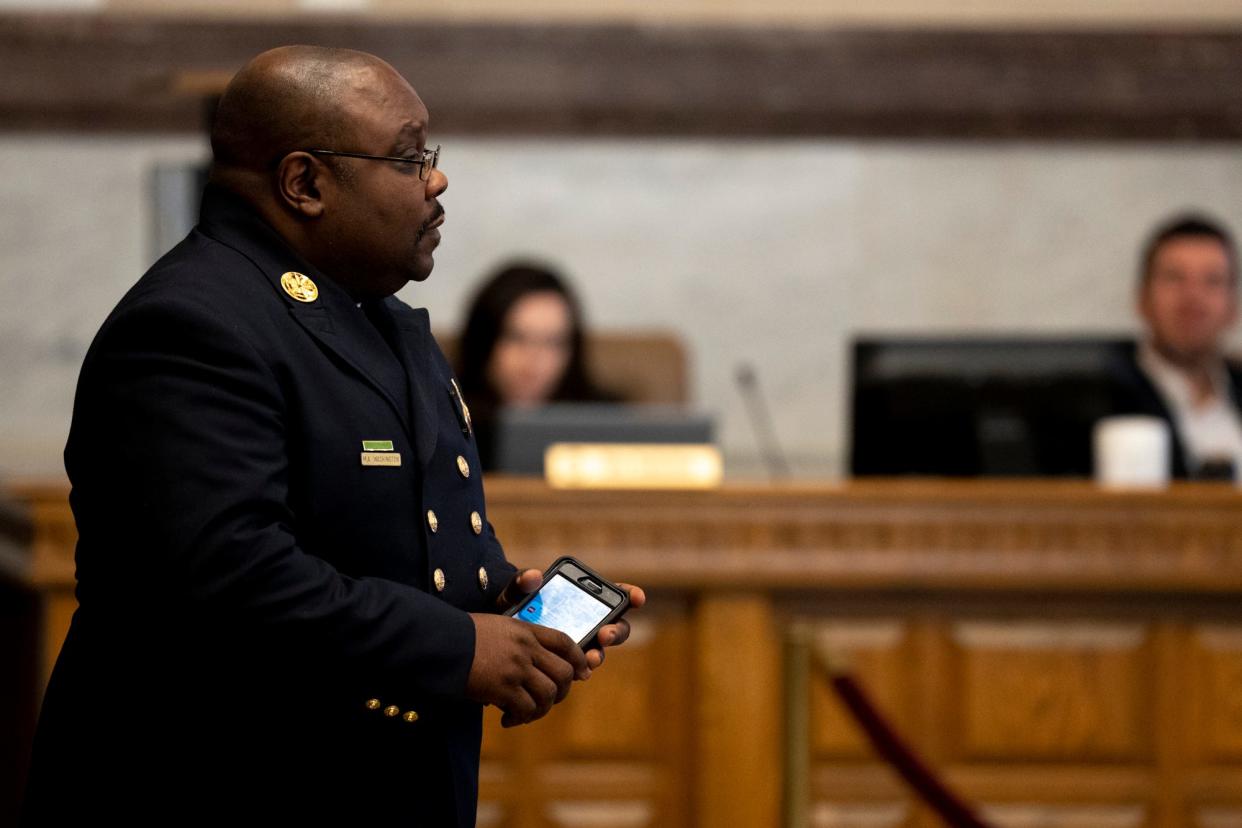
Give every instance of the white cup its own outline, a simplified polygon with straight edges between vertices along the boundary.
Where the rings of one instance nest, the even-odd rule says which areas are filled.
[[[1171,435],[1167,422],[1158,417],[1137,415],[1104,418],[1096,423],[1093,434],[1093,446],[1095,477],[1097,484],[1109,488],[1165,488],[1171,477],[1170,462]]]

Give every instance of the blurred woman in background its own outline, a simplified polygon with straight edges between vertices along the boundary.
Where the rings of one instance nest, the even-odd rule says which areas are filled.
[[[457,372],[464,396],[472,412],[481,463],[486,471],[494,466],[495,418],[503,407],[533,407],[552,402],[617,401],[617,397],[596,386],[586,371],[583,353],[583,324],[578,302],[563,279],[551,270],[533,263],[512,263],[499,270],[481,287],[471,303],[460,344]]]

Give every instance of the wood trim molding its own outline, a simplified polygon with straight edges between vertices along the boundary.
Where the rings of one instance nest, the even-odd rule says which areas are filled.
[[[1228,484],[1179,484],[1164,492],[1104,492],[1085,482],[1029,481],[856,481],[846,484],[732,485],[706,492],[553,491],[539,479],[487,478],[488,513],[512,558],[533,567],[546,564],[559,554],[576,554],[624,580],[672,590],[703,586],[787,591],[864,589],[894,593],[912,590],[964,590],[978,594],[1064,590],[1128,596],[1193,593],[1204,599],[1232,600],[1242,588],[1242,493]],[[7,496],[30,507],[36,526],[27,578],[35,583],[72,587],[76,534],[63,483],[9,485]]]
[[[855,481],[842,485],[727,486],[712,492],[607,492],[550,490],[539,480],[495,477],[487,481],[489,516],[514,558],[540,565],[528,555],[576,554],[627,581],[679,589],[691,584],[783,590],[839,589],[908,590],[965,589],[976,592],[1083,590],[1130,595],[1189,592],[1227,597],[1242,588],[1242,494],[1229,485],[1180,484],[1164,492],[1104,492],[1085,482],[980,480],[974,481],[898,480]]]
[[[299,42],[351,46],[389,58],[414,83],[432,110],[436,132],[457,134],[844,137],[927,139],[1238,140],[1242,129],[1242,29],[1114,31],[745,28],[701,25],[430,23],[330,16],[286,19],[195,19],[76,13],[0,13],[0,130],[193,132],[204,128],[204,98],[254,53],[275,45]]]

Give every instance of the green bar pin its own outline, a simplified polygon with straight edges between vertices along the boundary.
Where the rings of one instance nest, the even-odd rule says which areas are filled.
[[[364,451],[393,451],[393,442],[390,440],[362,440],[362,446]]]

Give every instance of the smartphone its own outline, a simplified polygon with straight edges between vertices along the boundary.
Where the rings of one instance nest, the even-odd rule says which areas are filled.
[[[596,646],[595,638],[601,626],[615,622],[629,607],[629,594],[574,558],[566,556],[558,559],[545,571],[541,588],[505,613],[520,620],[553,628],[563,632],[585,649]]]

